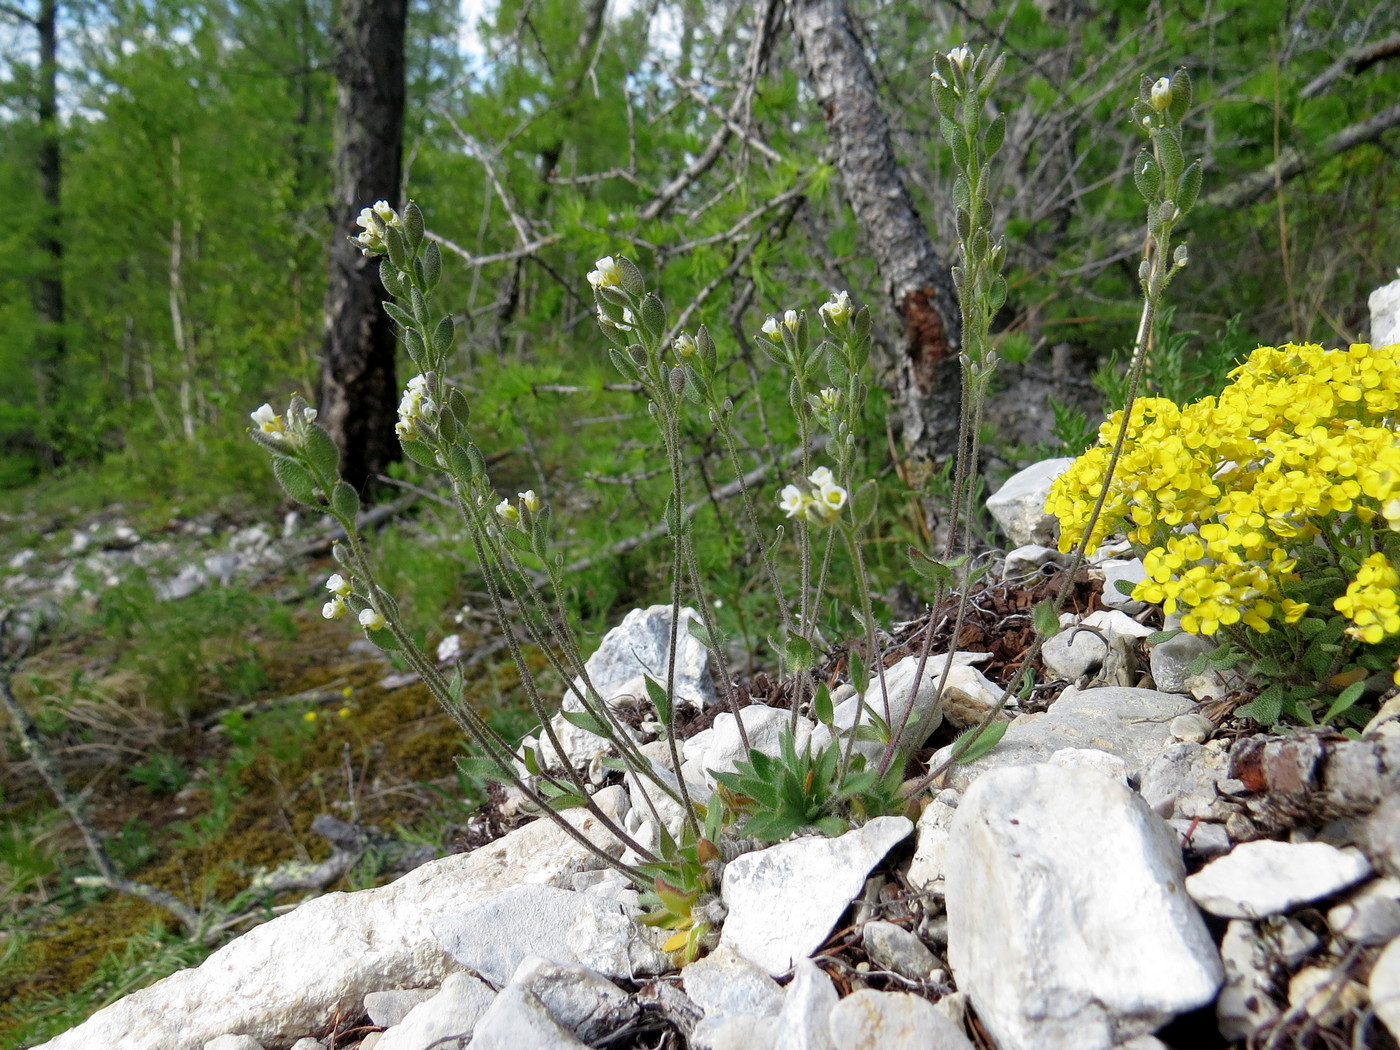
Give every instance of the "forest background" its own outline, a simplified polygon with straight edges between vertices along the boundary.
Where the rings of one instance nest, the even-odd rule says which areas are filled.
[[[956,315],[949,298],[954,170],[928,89],[933,53],[964,43],[1005,51],[1008,65],[991,105],[1007,117],[993,200],[1007,243],[1009,296],[993,328],[1003,365],[984,430],[988,484],[1042,455],[1079,453],[1116,398],[1139,307],[1142,207],[1130,176],[1142,138],[1126,116],[1141,79],[1189,69],[1196,99],[1184,126],[1206,169],[1203,195],[1181,230],[1191,248],[1147,372],[1152,390],[1181,401],[1215,391],[1239,354],[1294,339],[1341,345],[1368,337],[1367,295],[1400,267],[1400,5],[1394,0],[1187,0],[1169,5],[1138,0],[767,0],[409,1],[404,38],[374,25],[402,0],[0,0],[0,557],[60,561],[90,518],[130,521],[143,536],[174,536],[196,519],[230,530],[288,509],[247,429],[253,408],[322,390],[339,296],[331,280],[365,199],[346,200],[344,179],[363,158],[336,136],[354,39],[364,60],[403,60],[402,194],[417,199],[445,256],[439,300],[459,322],[456,374],[501,492],[532,488],[559,510],[580,620],[596,635],[631,607],[665,599],[669,566],[655,548],[668,473],[641,396],[611,370],[585,275],[603,255],[634,257],[686,328],[706,322],[720,348],[749,458],[775,500],[796,431],[756,337],[767,315],[815,307],[841,288],[873,309],[878,381],[862,438],[866,467],[882,479],[881,518],[869,560],[882,622],[916,610],[903,549],[931,541],[956,424]],[[481,787],[452,776],[460,741],[420,687],[381,688],[385,668],[367,656],[343,657],[350,631],[316,616],[331,563],[322,552],[266,579],[160,603],[146,575],[76,595],[48,646],[15,673],[15,685],[122,871],[240,929],[275,906],[247,890],[257,869],[327,855],[311,821],[332,811],[442,851],[467,827]],[[0,770],[0,1037],[34,1041],[208,951],[156,907],[72,882],[93,869],[75,831],[9,739]],[[378,539],[386,573],[414,633],[431,647],[453,630],[481,652],[469,686],[507,733],[527,730],[513,680],[479,617],[460,535],[428,495]],[[761,671],[773,600],[758,583],[757,544],[715,493],[727,478],[702,420],[691,431],[700,556],[725,604],[716,617]],[[360,390],[387,446],[407,367]],[[386,459],[368,465],[383,498],[423,489],[424,472]],[[358,887],[388,878],[384,856],[363,855],[336,886]],[[841,565],[833,574],[832,641],[851,602]]]
[[[100,500],[104,477],[202,483],[212,475],[269,491],[241,441],[251,406],[318,388],[329,248],[355,229],[331,200],[337,9],[325,0],[192,3],[13,1],[0,6],[7,60],[0,90],[0,192],[8,205],[0,234],[0,484],[10,488],[56,474],[79,475]],[[819,302],[835,287],[875,305],[892,386],[903,336],[867,239],[852,211],[797,25],[784,4],[506,2],[475,15],[449,0],[413,0],[408,21],[403,179],[448,253],[442,300],[458,311],[464,372],[505,444],[519,444],[522,428],[572,413],[568,396],[521,398],[550,382],[599,387],[607,366],[581,276],[598,256],[627,251],[654,274],[664,297],[748,349],[765,314]],[[1010,295],[998,323],[1004,359],[1081,381],[1131,337],[1140,244],[1135,194],[1124,192],[1139,143],[1124,108],[1140,77],[1189,68],[1198,100],[1188,120],[1206,164],[1205,193],[1187,228],[1193,263],[1172,289],[1186,354],[1220,365],[1241,348],[1291,339],[1343,343],[1366,336],[1366,292],[1392,278],[1400,255],[1395,151],[1384,133],[1400,121],[1395,3],[1087,2],[899,3],[849,4],[913,204],[946,259],[952,244],[949,165],[927,87],[931,51],[965,41],[1005,49],[1010,63],[996,102],[1009,120],[998,199],[1008,243]],[[48,18],[57,50],[47,64],[39,44]]]

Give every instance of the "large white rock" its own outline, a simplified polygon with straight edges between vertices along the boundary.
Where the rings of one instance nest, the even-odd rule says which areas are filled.
[[[84,1023],[42,1045],[44,1050],[199,1050],[206,1041],[227,1033],[247,1034],[266,1045],[284,1045],[320,1026],[335,1012],[357,1014],[368,992],[403,986],[437,985],[459,968],[433,937],[432,924],[519,884],[565,885],[576,872],[600,865],[596,857],[548,819],[534,822],[477,851],[428,863],[383,888],[324,895],[253,930],[214,953],[201,966],[180,971],[97,1012]],[[594,841],[607,842],[605,831],[584,810],[570,811],[570,821]],[[606,811],[626,804],[622,789],[610,789],[597,797]],[[610,852],[620,853],[621,843],[612,842]]]
[[[1030,545],[1055,546],[1058,540],[1059,522],[1044,509],[1052,483],[1072,465],[1074,458],[1065,457],[1042,461],[1027,467],[1011,477],[986,502],[986,506],[1014,547]]]
[[[511,984],[502,990],[475,1028],[469,1046],[475,1050],[586,1050],[588,1046],[555,1019],[537,996],[522,985]]]
[[[938,704],[937,710],[929,724],[930,734],[945,719],[955,727],[962,728],[977,724],[1000,699],[1003,692],[973,666],[990,658],[990,653],[954,652],[942,696],[937,691],[949,658],[946,653],[930,654],[916,683],[919,660],[917,655],[906,656],[884,671],[882,687],[879,676],[873,674],[864,696],[852,695],[836,704],[833,713],[833,723],[838,730],[849,730],[853,725],[873,725],[873,715],[908,734]],[[885,746],[878,740],[859,740],[854,749],[873,763],[878,759]],[[831,741],[828,727],[818,726],[812,731],[811,738],[814,752]]]
[[[646,692],[642,676],[651,676],[664,686],[670,661],[671,606],[656,605],[630,611],[619,625],[608,632],[598,650],[584,663],[588,678],[599,697],[609,701],[619,697],[628,699]],[[683,608],[678,632],[674,682],[675,697],[699,706],[715,703],[715,691],[708,664],[709,650],[687,630],[687,623],[701,620],[695,610]],[[610,745],[602,738],[556,716],[551,723],[563,749],[575,767],[587,767],[598,755],[609,753]],[[585,685],[579,676],[564,693],[560,708],[572,712],[582,711]],[[546,738],[540,746],[540,760],[555,768],[562,763]]]
[[[1371,291],[1368,302],[1371,316],[1371,345],[1378,347],[1390,345],[1400,341],[1400,279]]]
[[[1343,850],[1321,842],[1292,843],[1262,840],[1238,844],[1230,853],[1212,861],[1186,881],[1186,889],[1203,909],[1221,917],[1255,919],[1284,912],[1295,906],[1332,895],[1365,879],[1371,872],[1370,862],[1354,846]]]
[[[630,1021],[640,1012],[640,1008],[628,994],[600,975],[583,966],[556,964],[540,957],[526,957],[512,976],[511,983],[522,987],[534,994],[557,1022],[585,1041],[592,1043],[611,1035]]]
[[[1185,873],[1175,835],[1130,788],[1093,770],[1040,764],[993,770],[974,783],[962,797],[952,823],[944,890],[948,915],[948,956],[960,990],[967,993],[1000,1050],[1103,1050],[1141,1034],[1151,1033],[1174,1016],[1211,1002],[1223,978],[1221,962],[1205,925],[1182,887]]]
[[[713,953],[687,966],[682,973],[686,994],[704,1013],[689,1037],[692,1045],[705,1050],[749,1046],[756,1048],[771,1045],[771,1026],[764,1023],[778,1015],[784,1004],[784,991],[762,968],[722,943]]]
[[[376,1050],[460,1050],[470,1040],[473,1029],[495,999],[495,991],[478,978],[465,973],[449,974],[437,995],[413,1007],[401,1023],[386,1030],[376,1044]]]
[[[973,1045],[959,1028],[926,999],[906,992],[888,992],[865,988],[857,991],[839,1002],[829,1015],[829,1026],[833,1042],[843,1050],[973,1050]]]
[[[870,870],[913,829],[912,822],[901,816],[884,816],[834,839],[818,836],[799,839],[740,856],[726,866],[722,880],[722,897],[729,909],[719,944],[733,949],[772,974],[782,974],[821,945],[837,921],[858,894]]]
[[[1174,740],[1170,730],[1170,720],[1197,707],[1187,697],[1150,690],[1115,686],[1080,690],[1072,687],[1065,690],[1045,714],[1021,716],[1014,720],[1001,741],[991,752],[974,762],[953,767],[947,775],[946,786],[961,791],[988,769],[1046,761],[1052,753],[1067,748],[1095,748],[1121,757],[1127,765],[1129,775],[1135,775]],[[951,744],[934,754],[933,765],[942,763],[951,751]]]
[[[794,967],[794,979],[788,987],[778,1021],[783,1050],[838,1050],[831,1038],[828,1022],[829,1015],[840,999],[832,981],[817,964],[807,957],[797,961]]]
[[[549,886],[516,886],[455,915],[438,917],[431,925],[440,943],[458,963],[499,986],[507,982],[526,956],[537,956],[560,965],[583,965],[607,977],[629,979],[670,969],[672,960],[652,943],[651,931],[636,920],[632,909],[618,901]]]

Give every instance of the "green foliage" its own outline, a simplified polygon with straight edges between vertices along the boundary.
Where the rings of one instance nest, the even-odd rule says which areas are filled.
[[[874,770],[866,770],[864,756],[857,754],[842,777],[841,740],[835,738],[814,754],[810,739],[799,753],[789,726],[781,731],[777,758],[751,748],[748,759],[738,761],[735,772],[711,771],[711,775],[725,790],[725,803],[735,814],[746,817],[739,833],[772,842],[780,841],[809,826],[827,835],[839,835],[847,829],[852,816],[862,819],[905,809],[907,804],[898,794],[903,771],[893,768],[882,777]]]
[[[287,639],[294,631],[289,611],[274,600],[239,587],[208,586],[177,602],[158,599],[149,570],[131,572],[115,587],[102,591],[95,610],[90,615],[90,624],[102,632],[106,642],[120,644],[116,666],[140,674],[147,703],[182,720],[208,705],[207,692],[216,683],[219,692],[228,692],[247,700],[261,688],[265,677],[258,663],[254,628]]]

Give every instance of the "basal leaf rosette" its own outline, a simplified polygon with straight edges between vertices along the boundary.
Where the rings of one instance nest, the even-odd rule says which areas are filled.
[[[1147,574],[1132,596],[1180,613],[1182,628],[1194,634],[1224,636],[1252,656],[1271,650],[1267,666],[1304,666],[1324,686],[1348,669],[1373,671],[1393,664],[1400,642],[1400,459],[1400,344],[1375,349],[1363,343],[1328,351],[1316,345],[1287,345],[1256,349],[1221,393],[1183,407],[1163,398],[1140,398],[1134,404],[1121,455],[1100,518],[1088,539],[1090,552],[1111,535],[1125,535],[1143,559]],[[1061,549],[1070,551],[1083,533],[1102,488],[1122,412],[1104,423],[1098,441],[1053,485],[1046,507],[1061,520]],[[1309,640],[1325,635],[1327,659],[1310,652]],[[1282,628],[1287,638],[1262,646],[1260,636]]]

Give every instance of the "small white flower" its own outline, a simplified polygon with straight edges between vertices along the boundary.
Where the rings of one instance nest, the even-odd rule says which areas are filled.
[[[596,269],[588,273],[587,279],[595,291],[608,287],[617,287],[621,285],[621,274],[620,269],[612,257],[604,257],[597,260],[595,264]]]
[[[686,333],[681,333],[675,340],[673,346],[678,356],[682,358],[687,358],[695,355],[698,351],[696,342],[693,337]]]
[[[346,605],[342,598],[337,596],[328,601],[323,605],[322,612],[323,617],[329,620],[337,619],[344,616],[348,610]]]
[[[818,396],[822,405],[829,410],[833,410],[837,408],[840,402],[841,392],[836,388],[830,387],[820,389]]]
[[[495,509],[497,515],[505,521],[513,523],[519,521],[519,510],[507,499],[502,499]]]
[[[948,52],[949,61],[965,73],[973,59],[972,53],[968,47],[964,46],[958,46]]]
[[[436,649],[437,660],[442,663],[454,663],[460,658],[464,651],[459,634],[454,633],[446,636],[440,641]]]
[[[819,308],[819,312],[826,324],[835,329],[843,327],[850,319],[852,312],[852,306],[848,290],[832,293],[832,298],[825,303]]]
[[[794,484],[789,484],[781,490],[780,507],[788,518],[794,518],[803,514],[811,498]]]
[[[784,314],[783,324],[791,331],[795,333],[797,329],[799,320],[797,311],[789,309]]]
[[[518,493],[518,497],[521,503],[530,514],[536,514],[541,506],[541,502],[533,489]]]
[[[314,423],[318,415],[317,409],[310,407],[306,407],[302,412],[303,421],[306,425],[310,425]]]
[[[285,438],[284,424],[280,415],[274,412],[269,403],[265,403],[251,414],[251,418],[254,423],[262,432],[277,438]]]
[[[372,631],[378,631],[384,628],[386,624],[385,618],[378,612],[367,607],[358,614],[358,621],[361,626],[367,630]]]
[[[325,585],[326,589],[334,595],[342,598],[349,595],[352,589],[351,584],[341,575],[337,573],[330,576],[327,580]]]
[[[821,509],[823,517],[828,521],[835,520],[847,502],[848,494],[846,490],[838,485],[831,483],[821,485],[815,495],[814,504]]]
[[[426,378],[422,375],[417,375],[409,380],[398,409],[399,418],[395,429],[401,440],[417,440],[422,436],[418,425],[423,422],[430,422],[438,409],[432,398],[428,396],[428,386]]]
[[[356,219],[356,223],[367,232],[377,235],[382,237],[383,224],[372,208],[366,207],[361,210]]]
[[[401,223],[400,217],[394,208],[385,200],[378,200],[373,206],[373,212],[387,226],[399,227]]]
[[[1172,86],[1170,77],[1161,77],[1153,85],[1150,92],[1150,105],[1159,112],[1167,109],[1171,102],[1172,96]]]
[[[779,321],[774,317],[770,316],[764,323],[761,330],[763,335],[776,344],[782,345],[782,337],[779,328]]]
[[[818,468],[808,477],[813,485],[819,488],[835,484],[835,480],[834,476],[828,467],[823,466]]]

